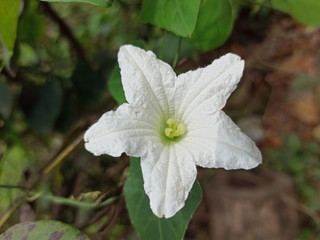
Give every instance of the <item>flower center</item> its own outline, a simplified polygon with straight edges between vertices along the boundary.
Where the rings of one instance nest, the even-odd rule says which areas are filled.
[[[170,118],[171,119],[168,119],[166,123],[167,123],[168,127],[164,130],[166,137],[170,138],[171,139],[175,139],[173,138],[178,137],[184,134],[185,134],[186,130],[184,125],[182,123],[176,124],[176,122],[175,120]]]

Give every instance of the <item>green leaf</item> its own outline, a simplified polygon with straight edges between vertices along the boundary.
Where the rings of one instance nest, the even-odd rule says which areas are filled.
[[[204,0],[200,8],[197,22],[193,33],[191,37],[191,44],[195,47],[202,50],[207,51],[216,48],[220,46],[227,40],[231,33],[233,27],[233,23],[232,8],[229,0]]]
[[[56,2],[73,3],[88,3],[96,6],[103,7],[111,7],[113,3],[113,0],[42,0],[40,1],[52,2]]]
[[[126,100],[122,84],[121,80],[120,69],[118,65],[116,65],[113,69],[111,73],[108,81],[108,85],[109,91],[112,97],[116,100],[118,104],[122,104],[122,103],[126,102]]]
[[[319,26],[320,24],[320,1],[318,0],[271,0],[271,3],[273,7],[279,10],[289,14],[294,18],[306,25]]]
[[[16,37],[17,30],[18,16],[20,4],[20,0],[1,0],[0,3],[0,14],[1,18],[0,25],[0,71],[7,63],[11,57],[13,53],[13,50]]]
[[[22,66],[32,66],[37,64],[38,62],[38,57],[34,48],[32,48],[29,44],[21,42],[19,45],[19,57],[16,62],[17,62],[17,65]]]
[[[23,175],[25,170],[29,167],[31,163],[31,159],[29,154],[25,150],[25,149],[19,146],[15,146],[6,150],[4,155],[0,161],[0,185],[17,186],[23,179]],[[11,205],[14,200],[22,194],[22,190],[15,188],[10,188],[0,187],[0,215]]]
[[[23,43],[32,47],[38,47],[37,43],[42,40],[42,36],[44,35],[46,28],[45,23],[46,25],[45,17],[43,14],[39,14],[39,1],[29,1],[25,6],[23,13],[20,18],[18,27],[19,31],[18,37],[19,39],[19,44]]]
[[[171,31],[177,35],[184,37],[190,37],[195,27],[197,19],[200,4],[200,0],[144,0],[141,11],[140,16],[143,21],[147,22],[166,29],[167,30]]]
[[[8,86],[6,82],[0,79],[0,117],[2,117],[5,119],[7,119],[10,115],[12,107],[12,103],[13,103],[11,94]]]
[[[198,181],[195,182],[184,207],[174,217],[167,219],[159,218],[152,213],[149,204],[149,199],[144,190],[143,185],[143,179],[140,164],[140,160],[136,158],[131,158],[130,168],[130,172],[124,187],[124,194],[125,198],[131,221],[142,239],[147,240],[151,239],[156,240],[162,240],[167,239],[174,240],[183,239],[187,226],[195,210],[198,206],[202,197],[202,191]]]
[[[26,222],[14,225],[2,234],[0,236],[0,240],[29,240],[40,239],[44,240],[48,239],[57,240],[91,240],[87,236],[78,230],[68,225],[58,221],[48,220],[40,220],[42,221],[30,222]]]
[[[176,65],[174,63],[180,59],[187,58],[191,58],[194,53],[194,49],[190,44],[188,40],[180,37],[171,33],[167,33],[169,34],[164,34],[162,37],[157,39],[154,46],[153,45],[152,50],[157,56],[157,57],[164,61],[168,63],[171,63],[171,67],[172,66]]]

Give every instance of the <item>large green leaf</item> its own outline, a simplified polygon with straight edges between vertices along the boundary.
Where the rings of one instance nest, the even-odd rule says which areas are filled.
[[[116,65],[113,69],[108,80],[108,88],[111,95],[117,102],[119,104],[126,102],[126,100],[122,84],[121,80],[120,69],[118,65]]]
[[[228,38],[231,33],[233,25],[232,7],[229,0],[204,0],[200,8],[197,23],[193,33],[191,37],[191,44],[195,47],[205,51],[213,49],[222,45]]]
[[[9,187],[8,188],[0,187],[0,215],[12,204],[14,200],[22,194],[22,190],[15,188],[10,188],[9,186],[15,186],[19,184],[23,179],[23,175],[25,170],[29,167],[31,163],[31,159],[28,153],[22,147],[18,146],[14,146],[6,150],[4,155],[0,161],[0,185],[4,185]]]
[[[152,48],[152,51],[156,54],[159,59],[163,60],[163,61],[171,64],[171,66],[175,66],[175,63],[181,59],[186,58],[191,58],[194,53],[194,49],[186,38],[182,38],[176,35],[171,33],[169,33],[165,34],[156,40],[155,44]]]
[[[142,9],[140,15],[142,20],[155,25],[166,29],[180,36],[185,37],[190,37],[195,27],[197,19],[200,2],[200,0],[144,0],[143,2]]]
[[[19,32],[18,36],[20,46],[23,42],[23,44],[28,45],[32,47],[38,47],[37,43],[42,41],[43,39],[41,38],[44,34],[46,26],[45,25],[46,23],[44,14],[39,14],[39,6],[40,2],[38,1],[29,1],[24,10],[24,11],[19,20],[19,24],[18,26]]]
[[[3,66],[7,64],[8,61],[12,55],[17,31],[18,16],[20,4],[21,0],[1,0],[0,3],[0,14],[1,18],[0,23],[0,72],[3,67]]]
[[[289,14],[293,17],[299,21],[304,24],[309,25],[319,26],[320,24],[320,1],[318,0],[271,0],[271,3],[273,7],[279,10]]]
[[[174,240],[183,239],[188,223],[201,200],[202,196],[202,190],[197,180],[189,194],[185,207],[178,212],[174,217],[167,219],[159,218],[153,214],[150,208],[148,196],[145,194],[143,186],[143,179],[140,164],[140,160],[132,157],[130,165],[130,172],[124,187],[124,194],[131,221],[142,239],[147,240],[151,239],[154,240]]]
[[[112,6],[113,0],[43,0],[41,1],[52,2],[61,2],[70,3],[74,2],[83,3],[87,3],[95,5],[101,7],[108,7]]]
[[[15,225],[0,235],[0,240],[32,240],[36,239],[41,240],[89,240],[89,238],[78,230],[68,225],[58,221],[48,220],[40,220],[42,221],[30,222],[26,222]]]

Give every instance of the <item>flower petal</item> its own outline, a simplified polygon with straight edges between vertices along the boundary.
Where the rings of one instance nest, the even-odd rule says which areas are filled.
[[[253,141],[241,131],[233,121],[221,111],[216,112],[218,113],[206,116],[200,116],[193,121],[187,126],[188,130],[187,134],[181,141],[181,143],[185,148],[194,150],[192,152],[195,164],[196,164],[202,167],[233,169],[250,169],[255,167],[262,162],[262,157],[260,152]]]
[[[107,154],[113,156],[119,156],[124,152],[128,155],[138,157],[142,156],[155,148],[158,148],[160,136],[153,117],[145,113],[133,108],[127,104],[123,104],[115,111],[106,112],[98,121],[87,130],[84,136],[85,144],[86,149],[96,155]]]
[[[159,217],[170,218],[185,205],[185,202],[196,178],[196,167],[192,159],[192,155],[188,151],[178,144],[168,144],[152,153],[151,155],[141,158],[141,164],[144,181],[144,187],[146,192],[150,199],[150,206],[154,214]]]
[[[171,99],[167,99],[173,94],[168,93],[173,90],[173,88],[176,77],[176,75],[170,66],[166,63],[156,58],[155,54],[150,51],[147,52],[131,45],[125,45],[119,49],[118,59],[121,70],[122,82],[126,98],[129,104],[135,106],[143,107],[147,105],[162,118],[168,118],[170,109],[169,103]]]
[[[176,81],[175,92],[176,99],[175,102],[175,111],[182,122],[191,115],[197,115],[204,112],[214,112],[223,108],[227,99],[236,87],[242,75],[244,65],[244,61],[241,60],[239,56],[230,53],[212,62],[209,66],[192,71],[179,75]]]

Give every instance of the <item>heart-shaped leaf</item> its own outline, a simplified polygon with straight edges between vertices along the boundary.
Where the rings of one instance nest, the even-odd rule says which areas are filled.
[[[149,205],[149,199],[144,190],[143,185],[143,179],[140,164],[140,160],[136,158],[131,158],[130,171],[124,187],[124,194],[131,221],[135,227],[140,236],[144,240],[162,240],[166,239],[175,240],[182,240],[189,222],[195,210],[198,206],[202,197],[202,191],[198,181],[195,182],[184,207],[176,215],[169,219],[159,218],[153,214]]]
[[[155,25],[166,29],[176,34],[183,37],[189,37],[193,31],[195,27],[197,19],[200,4],[200,0],[144,0],[143,2],[142,9],[140,15],[142,20]]]
[[[206,51],[213,49],[222,45],[228,38],[232,31],[233,23],[232,8],[229,0],[205,0],[200,7],[197,21],[196,26],[192,34],[191,39],[191,44],[195,47],[200,49]]]
[[[320,1],[318,0],[271,0],[271,3],[273,7],[279,10],[289,14],[296,19],[302,23],[308,25],[319,26],[320,24]]]

